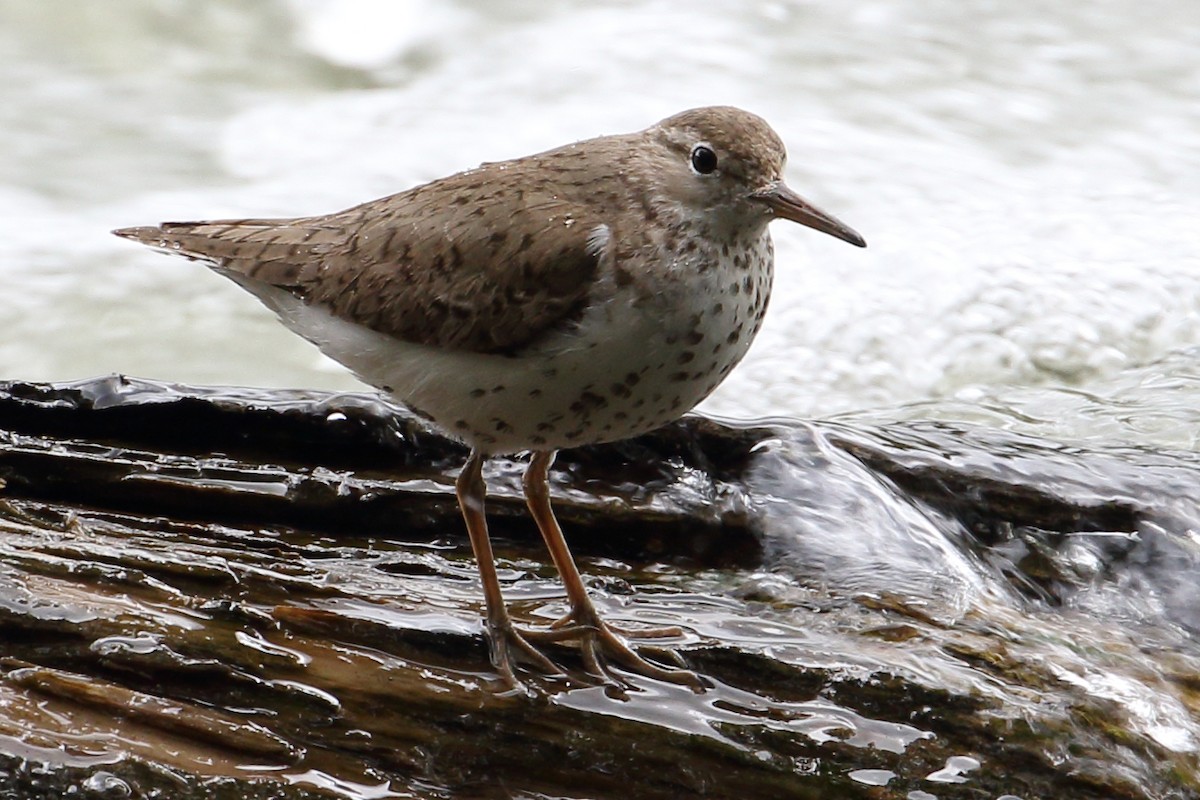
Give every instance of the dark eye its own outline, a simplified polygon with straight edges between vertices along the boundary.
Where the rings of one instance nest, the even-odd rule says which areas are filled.
[[[704,175],[713,173],[717,168],[717,155],[711,148],[705,145],[698,145],[692,150],[691,157],[691,166],[698,173]]]

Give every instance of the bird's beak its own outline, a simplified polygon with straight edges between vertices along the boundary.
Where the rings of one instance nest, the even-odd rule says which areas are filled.
[[[751,198],[765,204],[779,217],[790,220],[830,235],[860,247],[866,247],[866,243],[862,236],[833,216],[817,208],[792,191],[783,181],[778,181],[763,189],[752,194]]]

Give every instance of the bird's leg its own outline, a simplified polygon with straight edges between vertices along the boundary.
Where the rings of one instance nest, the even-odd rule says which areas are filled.
[[[457,479],[456,492],[480,575],[486,604],[486,625],[491,661],[511,687],[518,684],[513,667],[514,656],[524,656],[549,674],[561,674],[562,670],[529,643],[514,626],[505,606],[488,533],[485,512],[486,485],[482,477],[483,453],[473,449]]]
[[[590,673],[605,677],[602,655],[606,655],[634,671],[653,678],[701,688],[704,684],[695,673],[682,669],[668,669],[649,662],[637,653],[601,619],[591,600],[551,507],[548,484],[548,472],[555,455],[554,451],[535,451],[522,481],[528,507],[538,526],[566,589],[570,612],[547,631],[525,633],[533,641],[580,640],[585,664]],[[678,628],[646,631],[649,637],[679,635]],[[631,632],[631,636],[640,636],[642,632]]]

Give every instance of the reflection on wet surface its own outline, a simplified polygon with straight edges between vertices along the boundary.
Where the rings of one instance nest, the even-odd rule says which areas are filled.
[[[552,652],[569,676],[526,675],[526,692],[502,693],[480,634],[480,595],[452,497],[453,456],[430,439],[403,439],[424,451],[390,480],[366,445],[362,476],[328,449],[320,469],[301,465],[289,447],[320,447],[349,421],[376,443],[405,428],[405,419],[329,413],[325,398],[201,396],[146,384],[109,382],[76,389],[13,388],[0,408],[19,430],[0,434],[0,476],[7,482],[0,517],[1,741],[11,779],[37,797],[87,782],[206,798],[215,779],[241,791],[341,797],[548,796],[631,797],[878,796],[1155,797],[1196,788],[1198,659],[1186,609],[1175,596],[1191,571],[1189,499],[1200,476],[1187,455],[1064,450],[1036,439],[943,426],[770,425],[737,430],[695,420],[627,445],[565,454],[554,480],[569,533],[603,616],[628,627],[676,624],[683,635],[664,642],[713,683],[704,694],[630,675],[621,687],[590,682],[569,644]],[[546,625],[562,612],[561,589],[528,524],[506,520],[505,497],[516,490],[518,470],[503,462],[496,467],[500,576],[519,622]],[[151,515],[135,511],[142,494],[99,493],[167,465],[196,479],[162,484]],[[206,415],[228,437],[215,456],[167,446],[171,429],[187,444],[194,414]],[[236,523],[296,504],[308,507],[311,524]],[[633,493],[621,464],[630,446],[648,476]],[[244,492],[241,485],[265,470],[288,494]],[[712,504],[692,500],[695,494],[725,497],[727,560]],[[233,446],[245,425],[260,434]],[[375,505],[390,496],[392,523]],[[152,423],[138,433],[134,408]]]

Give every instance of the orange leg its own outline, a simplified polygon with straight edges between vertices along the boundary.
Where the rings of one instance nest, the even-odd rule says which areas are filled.
[[[457,480],[456,491],[461,511],[464,518],[483,587],[486,606],[486,624],[491,660],[510,687],[518,684],[514,670],[515,656],[523,656],[548,673],[560,675],[563,671],[529,643],[513,625],[504,603],[486,523],[485,510],[486,485],[482,477],[483,453],[473,449]]]
[[[607,656],[635,672],[660,680],[702,688],[704,684],[694,672],[682,669],[669,669],[654,664],[638,654],[601,619],[591,600],[551,507],[548,483],[548,472],[555,455],[555,451],[541,451],[533,453],[523,479],[523,485],[528,507],[544,539],[565,587],[571,611],[548,631],[526,632],[525,636],[534,641],[579,640],[587,671],[601,677],[608,677],[603,665],[603,657]],[[649,638],[679,635],[679,628],[667,628],[627,634]]]

